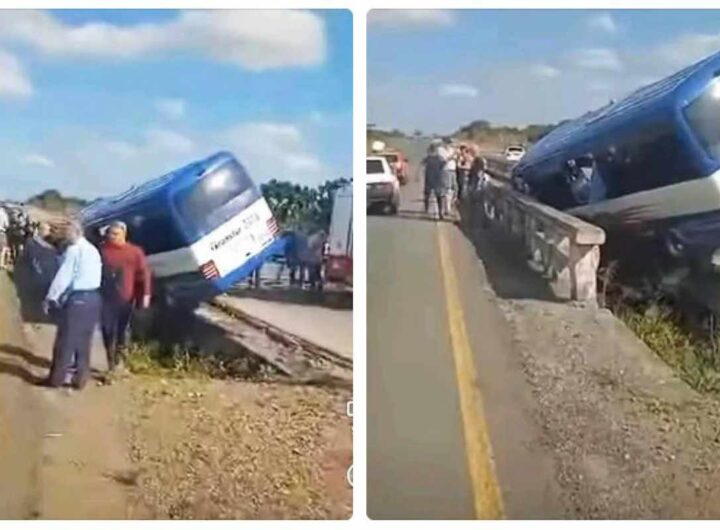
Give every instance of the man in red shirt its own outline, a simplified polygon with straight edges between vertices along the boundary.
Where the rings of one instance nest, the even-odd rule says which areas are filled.
[[[128,242],[126,224],[120,221],[115,221],[108,227],[105,239],[100,248],[103,264],[103,274],[101,291],[103,302],[101,321],[101,328],[108,361],[108,369],[110,373],[118,366],[120,350],[126,345],[132,313],[135,306],[143,308],[149,307],[151,295],[151,275],[144,252],[141,248]]]

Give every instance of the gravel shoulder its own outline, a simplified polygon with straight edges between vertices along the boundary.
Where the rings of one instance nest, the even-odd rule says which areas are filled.
[[[502,245],[492,245],[493,256],[488,253],[493,242],[491,234],[475,234],[476,245],[497,301],[512,330],[514,350],[537,405],[533,410],[543,443],[554,456],[556,477],[566,518],[619,519],[675,519],[720,518],[720,505],[714,501],[720,491],[720,468],[717,457],[720,446],[720,410],[717,398],[700,394],[687,385],[653,352],[622,323],[607,310],[575,303],[562,303],[551,300],[537,280],[521,263],[508,261]]]

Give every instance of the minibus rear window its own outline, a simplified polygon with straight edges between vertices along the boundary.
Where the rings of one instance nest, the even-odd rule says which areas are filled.
[[[687,119],[706,151],[714,158],[720,160],[720,80],[715,80],[705,92],[691,103],[686,109],[685,112]]]
[[[259,195],[253,183],[242,166],[235,161],[229,161],[192,185],[178,192],[175,197],[175,205],[182,223],[198,236],[208,233],[244,209],[257,199]]]

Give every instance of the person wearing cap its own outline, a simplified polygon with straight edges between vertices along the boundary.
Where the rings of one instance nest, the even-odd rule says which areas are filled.
[[[103,266],[101,329],[107,356],[108,372],[112,373],[118,366],[121,361],[120,356],[127,343],[130,325],[135,307],[149,308],[151,296],[151,274],[144,251],[127,240],[127,225],[122,221],[113,221],[105,232],[105,239],[100,248]]]
[[[82,225],[73,219],[64,229],[64,236],[67,246],[62,256],[60,266],[52,281],[43,303],[43,309],[46,314],[51,312],[57,314],[58,324],[53,351],[52,362],[48,378],[41,382],[42,385],[56,388],[64,385],[73,368],[71,383],[79,391],[86,385],[90,372],[90,354],[92,337],[99,320],[101,301],[99,291],[102,273],[102,262],[98,251],[83,235]]]

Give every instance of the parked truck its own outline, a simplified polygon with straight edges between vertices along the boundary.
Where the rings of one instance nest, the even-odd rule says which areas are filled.
[[[338,189],[334,198],[328,242],[328,248],[325,277],[326,281],[352,286],[353,280],[353,225],[352,184],[350,183]]]

